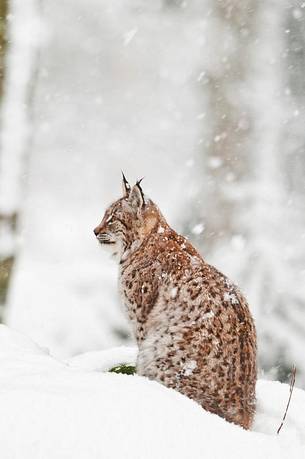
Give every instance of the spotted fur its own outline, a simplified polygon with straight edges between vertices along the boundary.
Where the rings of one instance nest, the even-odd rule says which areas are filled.
[[[125,178],[123,182],[124,195],[107,209],[101,224],[94,231],[101,244],[109,244],[119,259],[120,273],[120,292],[128,313],[139,348],[137,364],[137,373],[159,382],[182,393],[199,403],[203,408],[247,429],[251,427],[255,410],[256,358],[256,335],[254,323],[246,301],[240,291],[227,277],[205,262],[188,240],[171,229],[155,204],[150,199],[146,202],[139,182],[132,189]]]

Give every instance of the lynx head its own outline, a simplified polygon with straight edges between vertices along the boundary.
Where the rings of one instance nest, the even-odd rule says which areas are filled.
[[[100,224],[94,230],[95,235],[100,243],[105,246],[109,246],[113,255],[118,255],[120,260],[126,259],[128,255],[139,247],[145,238],[152,230],[156,225],[159,220],[163,218],[156,205],[150,200],[146,200],[141,185],[141,179],[131,188],[123,173],[123,196],[108,207]]]

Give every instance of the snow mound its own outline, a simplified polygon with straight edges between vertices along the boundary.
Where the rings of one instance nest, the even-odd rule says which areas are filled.
[[[279,459],[284,458],[303,458],[305,453],[305,392],[295,389],[285,424],[279,436],[275,434],[282,417],[289,392],[288,385],[264,381],[258,383],[258,412],[253,432],[248,432],[205,411],[197,404],[178,393],[159,384],[140,377],[93,371],[118,363],[127,355],[129,360],[134,359],[135,350],[115,349],[111,358],[111,353],[89,353],[70,360],[68,364],[58,361],[27,339],[4,326],[0,326],[0,455],[1,459],[98,459],[169,459],[190,458],[194,459],[253,458]]]
[[[119,346],[111,349],[96,351],[87,352],[73,357],[67,360],[66,359],[66,363],[72,367],[85,370],[98,371],[107,371],[119,364],[131,364],[135,365],[138,350],[137,347]]]

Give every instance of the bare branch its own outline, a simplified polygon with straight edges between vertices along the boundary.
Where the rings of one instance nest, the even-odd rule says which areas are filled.
[[[290,392],[289,397],[286,408],[281,424],[278,429],[277,432],[278,435],[284,423],[289,407],[293,391],[295,383],[296,375],[296,368],[297,367],[293,366],[291,375],[290,386]]]

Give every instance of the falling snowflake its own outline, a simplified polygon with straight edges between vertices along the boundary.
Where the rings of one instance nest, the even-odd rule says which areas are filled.
[[[200,223],[196,225],[192,228],[192,233],[196,235],[200,235],[204,230],[205,227],[203,223]]]

